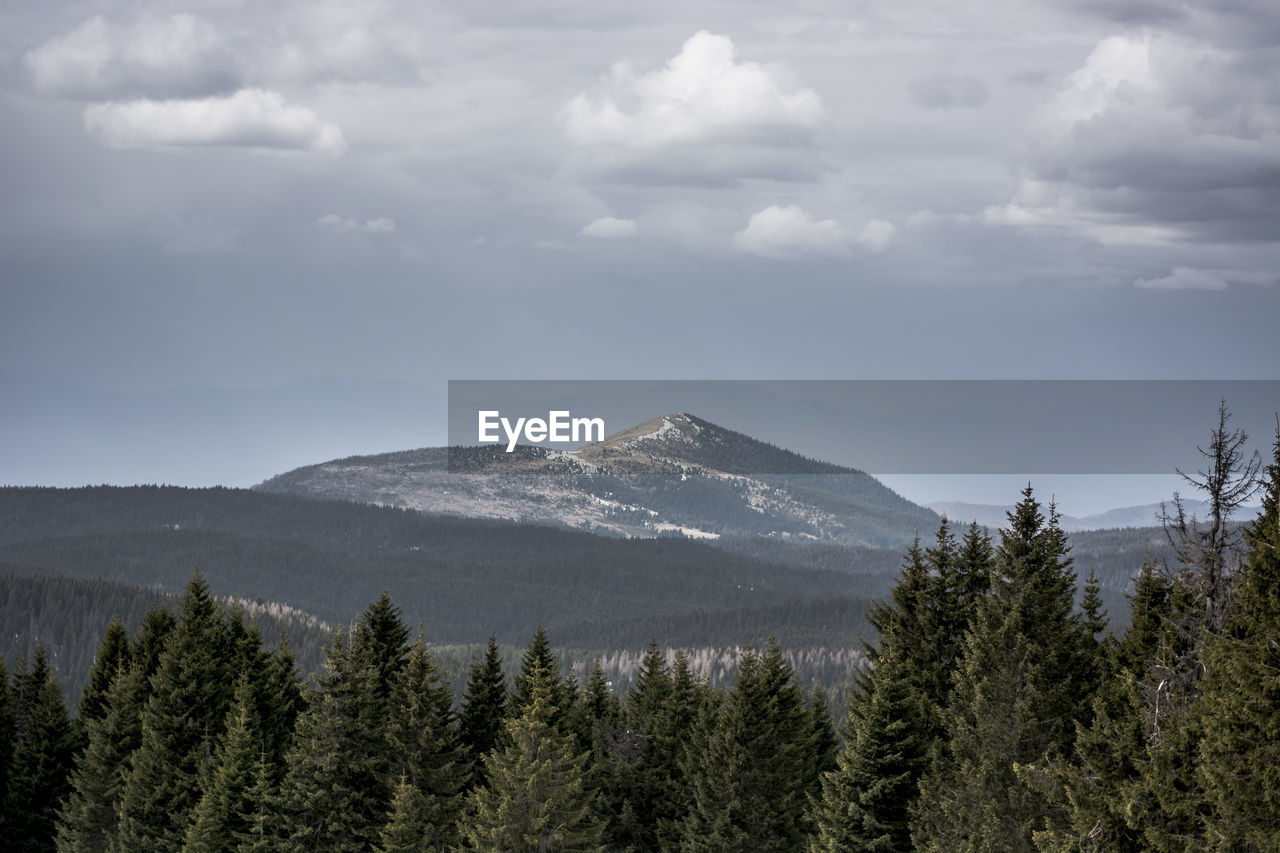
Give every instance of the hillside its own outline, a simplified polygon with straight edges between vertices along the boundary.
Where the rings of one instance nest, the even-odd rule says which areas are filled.
[[[479,643],[495,632],[504,641],[520,645],[542,623],[559,645],[597,649],[606,641],[623,648],[644,646],[658,624],[668,625],[680,643],[712,646],[754,641],[771,633],[815,636],[805,601],[840,598],[847,616],[829,637],[836,644],[869,631],[860,617],[868,597],[884,592],[883,579],[842,571],[787,566],[676,538],[628,540],[536,525],[424,515],[399,509],[231,489],[131,488],[64,489],[0,488],[0,563],[11,571],[115,580],[163,591],[178,591],[198,566],[216,593],[284,602],[332,623],[348,623],[384,590],[391,590],[409,622],[422,623],[433,643]]]
[[[710,539],[726,536],[762,536],[839,544],[897,548],[908,543],[916,533],[936,526],[938,515],[903,498],[864,472],[807,458],[687,414],[677,413],[655,418],[570,452],[522,445],[512,454],[492,446],[435,448],[342,459],[299,468],[271,478],[255,488],[266,492],[367,502],[431,512],[557,525],[628,537],[648,537],[671,534]]]

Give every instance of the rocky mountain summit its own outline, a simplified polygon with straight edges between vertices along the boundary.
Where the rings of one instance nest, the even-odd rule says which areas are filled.
[[[509,453],[502,445],[432,448],[342,459],[299,468],[266,480],[258,490],[391,505],[428,512],[559,525],[630,537],[673,535],[712,539],[724,536],[765,536],[811,541],[894,547],[934,528],[938,518],[932,511],[909,502],[864,472],[807,458],[682,412],[657,417],[570,451],[521,444]]]

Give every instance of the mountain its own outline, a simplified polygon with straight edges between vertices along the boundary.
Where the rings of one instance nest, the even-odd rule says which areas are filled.
[[[1113,509],[1080,517],[1068,515],[1061,516],[1061,526],[1069,532],[1100,530],[1119,528],[1139,528],[1159,526],[1160,503],[1149,504]],[[981,524],[995,529],[1007,523],[1006,513],[1013,507],[952,501],[929,503],[928,508],[955,521],[965,522],[976,520]],[[1202,515],[1208,502],[1196,500],[1184,500],[1183,505],[1188,515],[1194,514]],[[1243,506],[1236,514],[1236,521],[1251,519],[1260,509],[1256,506]]]
[[[936,528],[938,515],[905,499],[865,472],[807,458],[683,412],[660,416],[571,451],[521,445],[509,454],[500,446],[432,448],[341,459],[300,468],[271,478],[255,488],[261,491],[380,504],[429,512],[566,526],[627,537],[674,535],[706,539],[748,535],[862,546],[897,547]]]

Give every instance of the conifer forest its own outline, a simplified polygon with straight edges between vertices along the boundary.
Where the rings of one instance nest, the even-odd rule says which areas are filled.
[[[893,594],[868,608],[867,665],[848,674],[847,708],[800,680],[777,641],[742,650],[732,685],[712,685],[659,635],[649,646],[633,683],[618,691],[598,663],[584,679],[565,667],[547,631],[533,633],[516,667],[505,665],[495,641],[472,659],[462,692],[452,689],[425,627],[407,623],[390,589],[327,640],[318,674],[304,681],[285,633],[274,642],[214,596],[198,571],[175,605],[156,604],[135,624],[109,622],[76,707],[70,709],[43,648],[0,674],[0,835],[5,851],[208,853],[212,851],[807,851],[1272,851],[1280,849],[1280,435],[1270,459],[1247,456],[1223,409],[1195,483],[1209,504],[1204,518],[1192,518],[1176,499],[1164,510],[1170,557],[1148,560],[1134,581],[1126,617],[1107,614],[1095,575],[1075,561],[1055,509],[1028,486],[1000,530],[944,522],[905,551]],[[1261,513],[1234,525],[1231,514],[1254,494],[1261,494]]]

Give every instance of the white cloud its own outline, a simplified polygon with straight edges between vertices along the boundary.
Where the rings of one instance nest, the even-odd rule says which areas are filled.
[[[814,170],[811,164],[796,164],[797,156],[813,159],[806,150],[824,114],[821,98],[811,89],[793,85],[784,67],[737,59],[731,38],[701,30],[685,42],[679,54],[661,67],[636,76],[626,64],[615,65],[610,74],[612,93],[595,96],[582,91],[560,110],[559,119],[567,139],[582,153],[579,160],[592,170],[626,175],[640,183],[660,174],[683,182],[699,175],[713,182],[747,176],[787,177]]]
[[[734,244],[740,250],[765,257],[779,259],[813,255],[826,256],[842,256],[848,254],[847,235],[838,223],[830,219],[816,220],[800,207],[793,205],[782,207],[772,205],[752,215],[745,228],[734,235]]]
[[[978,108],[988,100],[990,91],[986,84],[977,78],[950,74],[935,74],[909,80],[907,86],[909,96],[914,103],[925,109],[949,109],[953,107]]]
[[[91,105],[84,110],[85,131],[110,147],[125,148],[237,147],[279,150],[310,151],[336,156],[345,153],[347,146],[339,126],[321,121],[310,108],[288,104],[279,93],[257,89],[245,89],[227,97],[187,100],[147,100]]]
[[[240,75],[217,30],[207,21],[189,14],[176,14],[166,17],[146,17],[127,27],[110,24],[101,16],[91,17],[74,29],[40,45],[23,55],[23,63],[34,89],[43,95],[80,100],[104,100],[128,97],[184,97],[230,91],[238,87]]]
[[[319,218],[316,222],[316,226],[323,229],[340,233],[356,232],[373,234],[390,233],[395,233],[397,229],[394,220],[383,217],[367,220],[362,223],[358,219],[347,217],[342,217],[336,214],[329,214]]]
[[[634,78],[624,66],[615,66],[614,77],[635,103],[635,111],[627,112],[610,96],[594,101],[582,92],[564,107],[561,116],[569,140],[580,145],[611,144],[642,148],[709,139],[741,140],[778,139],[796,131],[808,132],[822,117],[822,104],[814,90],[803,88],[787,90],[777,71],[756,62],[735,60],[735,48],[729,37],[700,31],[685,42],[680,53],[661,68]]]
[[[633,220],[622,219],[611,217],[603,217],[595,220],[582,228],[580,232],[581,235],[599,238],[628,238],[634,236],[638,233],[637,223]]]
[[[1173,269],[1169,275],[1159,278],[1135,280],[1134,285],[1139,288],[1165,290],[1222,290],[1227,288],[1227,282],[1218,275],[1204,270],[1182,267],[1178,267]]]

